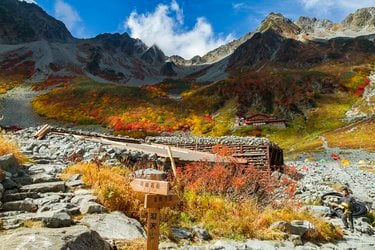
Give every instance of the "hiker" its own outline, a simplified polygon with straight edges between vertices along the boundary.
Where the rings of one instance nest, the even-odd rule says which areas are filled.
[[[354,232],[354,228],[353,217],[351,208],[352,204],[354,201],[354,199],[350,194],[348,187],[344,186],[340,188],[340,192],[342,193],[343,197],[339,199],[340,200],[336,203],[330,203],[333,207],[339,208],[334,210],[337,216],[341,217],[342,220],[346,230],[347,229],[348,229],[350,225],[350,229],[352,233]]]

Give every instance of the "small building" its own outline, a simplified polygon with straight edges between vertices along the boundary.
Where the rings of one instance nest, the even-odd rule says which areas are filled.
[[[286,120],[284,119],[278,118],[271,115],[263,114],[256,114],[251,116],[239,119],[239,125],[242,126],[251,126],[249,125],[256,126],[260,126],[269,125],[281,129],[286,128]]]

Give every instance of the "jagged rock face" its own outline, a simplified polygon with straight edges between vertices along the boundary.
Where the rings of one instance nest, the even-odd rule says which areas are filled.
[[[326,19],[319,19],[307,17],[300,17],[296,22],[295,24],[303,30],[304,32],[309,33],[314,33],[321,30],[327,30],[331,29],[334,25],[335,24],[331,21]]]
[[[43,39],[52,42],[65,42],[72,41],[73,37],[62,22],[51,17],[35,4],[30,4],[16,0],[0,0],[0,43],[12,44],[35,41]]]
[[[277,33],[285,37],[290,37],[290,38],[294,37],[300,33],[301,29],[289,19],[286,18],[282,15],[278,13],[270,13],[266,19],[262,21],[261,25],[260,26],[257,30],[259,32],[265,32],[269,29],[273,30]]]
[[[337,38],[329,40],[325,43],[317,42],[311,42],[305,43],[297,40],[284,38],[271,29],[263,33],[256,33],[253,37],[236,49],[229,59],[228,70],[233,71],[239,71],[243,72],[249,70],[253,70],[262,63],[262,67],[266,64],[276,63],[281,66],[293,68],[308,67],[327,61],[339,61],[346,62],[349,58],[353,64],[358,59],[368,56],[375,53],[375,42],[362,38]]]
[[[229,69],[242,68],[242,67],[249,68],[262,61],[271,59],[272,55],[278,50],[283,40],[283,38],[271,30],[269,30],[263,33],[257,33],[249,40],[237,48],[231,56],[230,55],[228,66]]]
[[[112,51],[113,52],[120,51],[130,56],[134,54],[138,54],[139,55],[143,53],[148,49],[146,45],[140,40],[131,38],[127,33],[122,34],[116,33],[115,34],[105,33],[106,34],[101,34],[92,39],[88,40],[100,44],[103,48],[103,49]]]
[[[364,29],[366,29],[370,31],[375,31],[375,7],[370,7],[372,8],[363,8],[358,10],[354,13],[349,15],[343,20],[341,24],[342,24],[343,28],[350,29],[354,31],[360,31]]]
[[[148,49],[142,56],[141,58],[145,61],[150,64],[161,64],[165,62],[166,57],[162,51],[158,46],[154,45]]]
[[[176,76],[177,74],[173,68],[177,66],[172,62],[168,62],[164,64],[161,69],[160,72],[163,76]]]

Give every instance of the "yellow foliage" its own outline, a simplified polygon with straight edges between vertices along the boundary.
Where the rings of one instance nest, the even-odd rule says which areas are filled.
[[[83,177],[83,181],[93,189],[94,189],[100,203],[110,210],[118,210],[123,212],[129,216],[137,218],[141,218],[142,212],[142,204],[144,200],[144,195],[133,191],[130,186],[130,170],[126,168],[116,167],[107,167],[98,165],[94,163],[80,163],[67,167],[61,177],[66,180],[71,176],[75,174],[81,174]]]
[[[210,232],[215,237],[227,237],[239,239],[248,238],[255,238],[271,240],[280,240],[283,235],[268,229],[273,222],[280,221],[305,220],[309,221],[316,226],[316,231],[307,237],[312,240],[331,241],[342,237],[341,231],[334,227],[330,227],[328,222],[315,217],[310,213],[300,210],[299,207],[286,206],[282,208],[275,208],[271,206],[264,208],[251,199],[244,199],[239,202],[235,202],[220,196],[205,194],[198,194],[194,192],[185,192],[179,196],[183,201],[183,206],[180,206],[180,211],[176,211],[168,208],[161,211],[164,218],[169,218],[163,225],[164,231],[169,226],[177,224],[188,227],[197,224],[203,224]]]
[[[117,249],[122,250],[142,250],[146,249],[146,243],[145,239],[141,239],[143,238],[140,239],[119,241],[116,242]]]
[[[163,233],[167,235],[171,226],[181,225],[182,226],[190,226],[200,224],[207,228],[214,237],[228,237],[237,239],[254,237],[265,239],[280,239],[280,235],[276,232],[269,232],[268,227],[274,222],[280,220],[286,221],[297,220],[307,220],[316,226],[317,230],[309,238],[317,240],[331,241],[342,236],[338,230],[334,227],[330,227],[326,222],[319,219],[304,211],[300,211],[298,207],[293,208],[288,206],[283,208],[261,207],[253,199],[246,199],[236,202],[220,196],[207,194],[199,194],[194,192],[184,191],[176,191],[181,201],[177,208],[165,208],[161,210],[161,217],[162,223],[161,228]],[[62,175],[65,180],[74,174],[82,174],[84,182],[92,187],[98,196],[99,202],[111,210],[118,210],[122,211],[128,215],[140,219],[144,223],[146,214],[142,205],[144,197],[141,193],[134,192],[130,187],[130,172],[127,168],[99,166],[93,163],[79,163],[72,166],[68,167]],[[129,249],[133,246],[143,246],[143,240],[135,243],[125,243],[120,249]]]
[[[14,154],[17,159],[20,163],[24,163],[24,162],[28,161],[28,159],[19,149],[16,144],[15,144],[7,139],[4,138],[0,136],[0,156],[3,155],[12,153],[13,154]]]

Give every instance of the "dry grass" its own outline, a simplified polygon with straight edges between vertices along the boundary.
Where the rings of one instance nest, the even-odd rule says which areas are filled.
[[[369,172],[375,174],[375,167],[373,166],[362,166],[360,167],[359,168],[359,169]]]
[[[285,207],[274,207],[270,205],[265,208],[259,205],[254,201],[250,199],[246,199],[239,202],[234,202],[220,196],[206,195],[200,195],[193,192],[185,192],[183,198],[183,205],[177,209],[173,210],[169,208],[162,210],[162,218],[169,218],[161,226],[163,234],[168,234],[168,229],[173,225],[178,225],[186,227],[190,227],[194,225],[201,224],[208,229],[214,238],[227,237],[235,239],[255,238],[267,240],[282,240],[284,236],[282,233],[268,229],[273,222],[280,221],[305,220],[309,221],[317,227],[315,231],[307,235],[305,239],[317,241],[333,241],[341,238],[342,234],[338,228],[330,226],[330,224],[323,220],[315,217],[310,213],[301,210],[298,206],[285,204]]]
[[[28,161],[28,158],[23,154],[21,152],[17,146],[17,145],[5,138],[0,135],[0,156],[3,155],[10,154],[10,153],[14,154],[17,159],[20,163],[24,163]]]
[[[43,222],[41,221],[36,221],[29,219],[30,220],[26,220],[23,222],[23,226],[27,228],[39,228],[43,227]]]
[[[375,151],[375,142],[373,134],[375,129],[375,119],[365,122],[359,124],[334,131],[326,133],[325,136],[327,138],[330,147],[353,148],[363,149],[371,151]]]
[[[116,242],[116,245],[119,250],[142,250],[146,249],[146,243],[145,239],[137,239],[133,240],[125,241],[120,241]]]
[[[126,168],[116,167],[107,167],[95,164],[96,163],[79,163],[67,168],[61,176],[64,180],[75,174],[82,174],[83,178],[83,181],[93,189],[94,189],[100,203],[110,210],[118,210],[133,218],[142,219],[141,215],[144,214],[143,208],[144,195],[133,191],[130,186],[130,170]]]
[[[191,191],[184,191],[180,189],[175,191],[180,198],[180,202],[177,207],[171,208],[165,208],[161,210],[161,231],[163,235],[169,236],[171,226],[182,226],[191,227],[194,225],[200,224],[207,228],[214,238],[227,237],[235,239],[255,238],[268,239],[282,239],[281,234],[277,232],[268,230],[268,227],[275,221],[307,220],[314,224],[317,228],[312,235],[307,235],[308,239],[319,241],[333,241],[341,237],[341,232],[324,221],[315,217],[308,213],[300,210],[299,206],[288,205],[275,207],[269,205],[266,209],[250,198],[241,200],[240,202],[233,201],[220,195],[201,194]],[[124,168],[99,166],[93,163],[78,163],[78,164],[68,167],[62,177],[65,179],[74,174],[78,173],[83,175],[83,181],[94,189],[98,196],[99,201],[104,205],[111,210],[119,210],[131,217],[140,219],[141,223],[145,223],[145,211],[143,207],[143,195],[132,191],[129,184],[131,180],[129,177],[130,171]],[[141,249],[145,246],[143,241],[122,242],[121,249]]]

